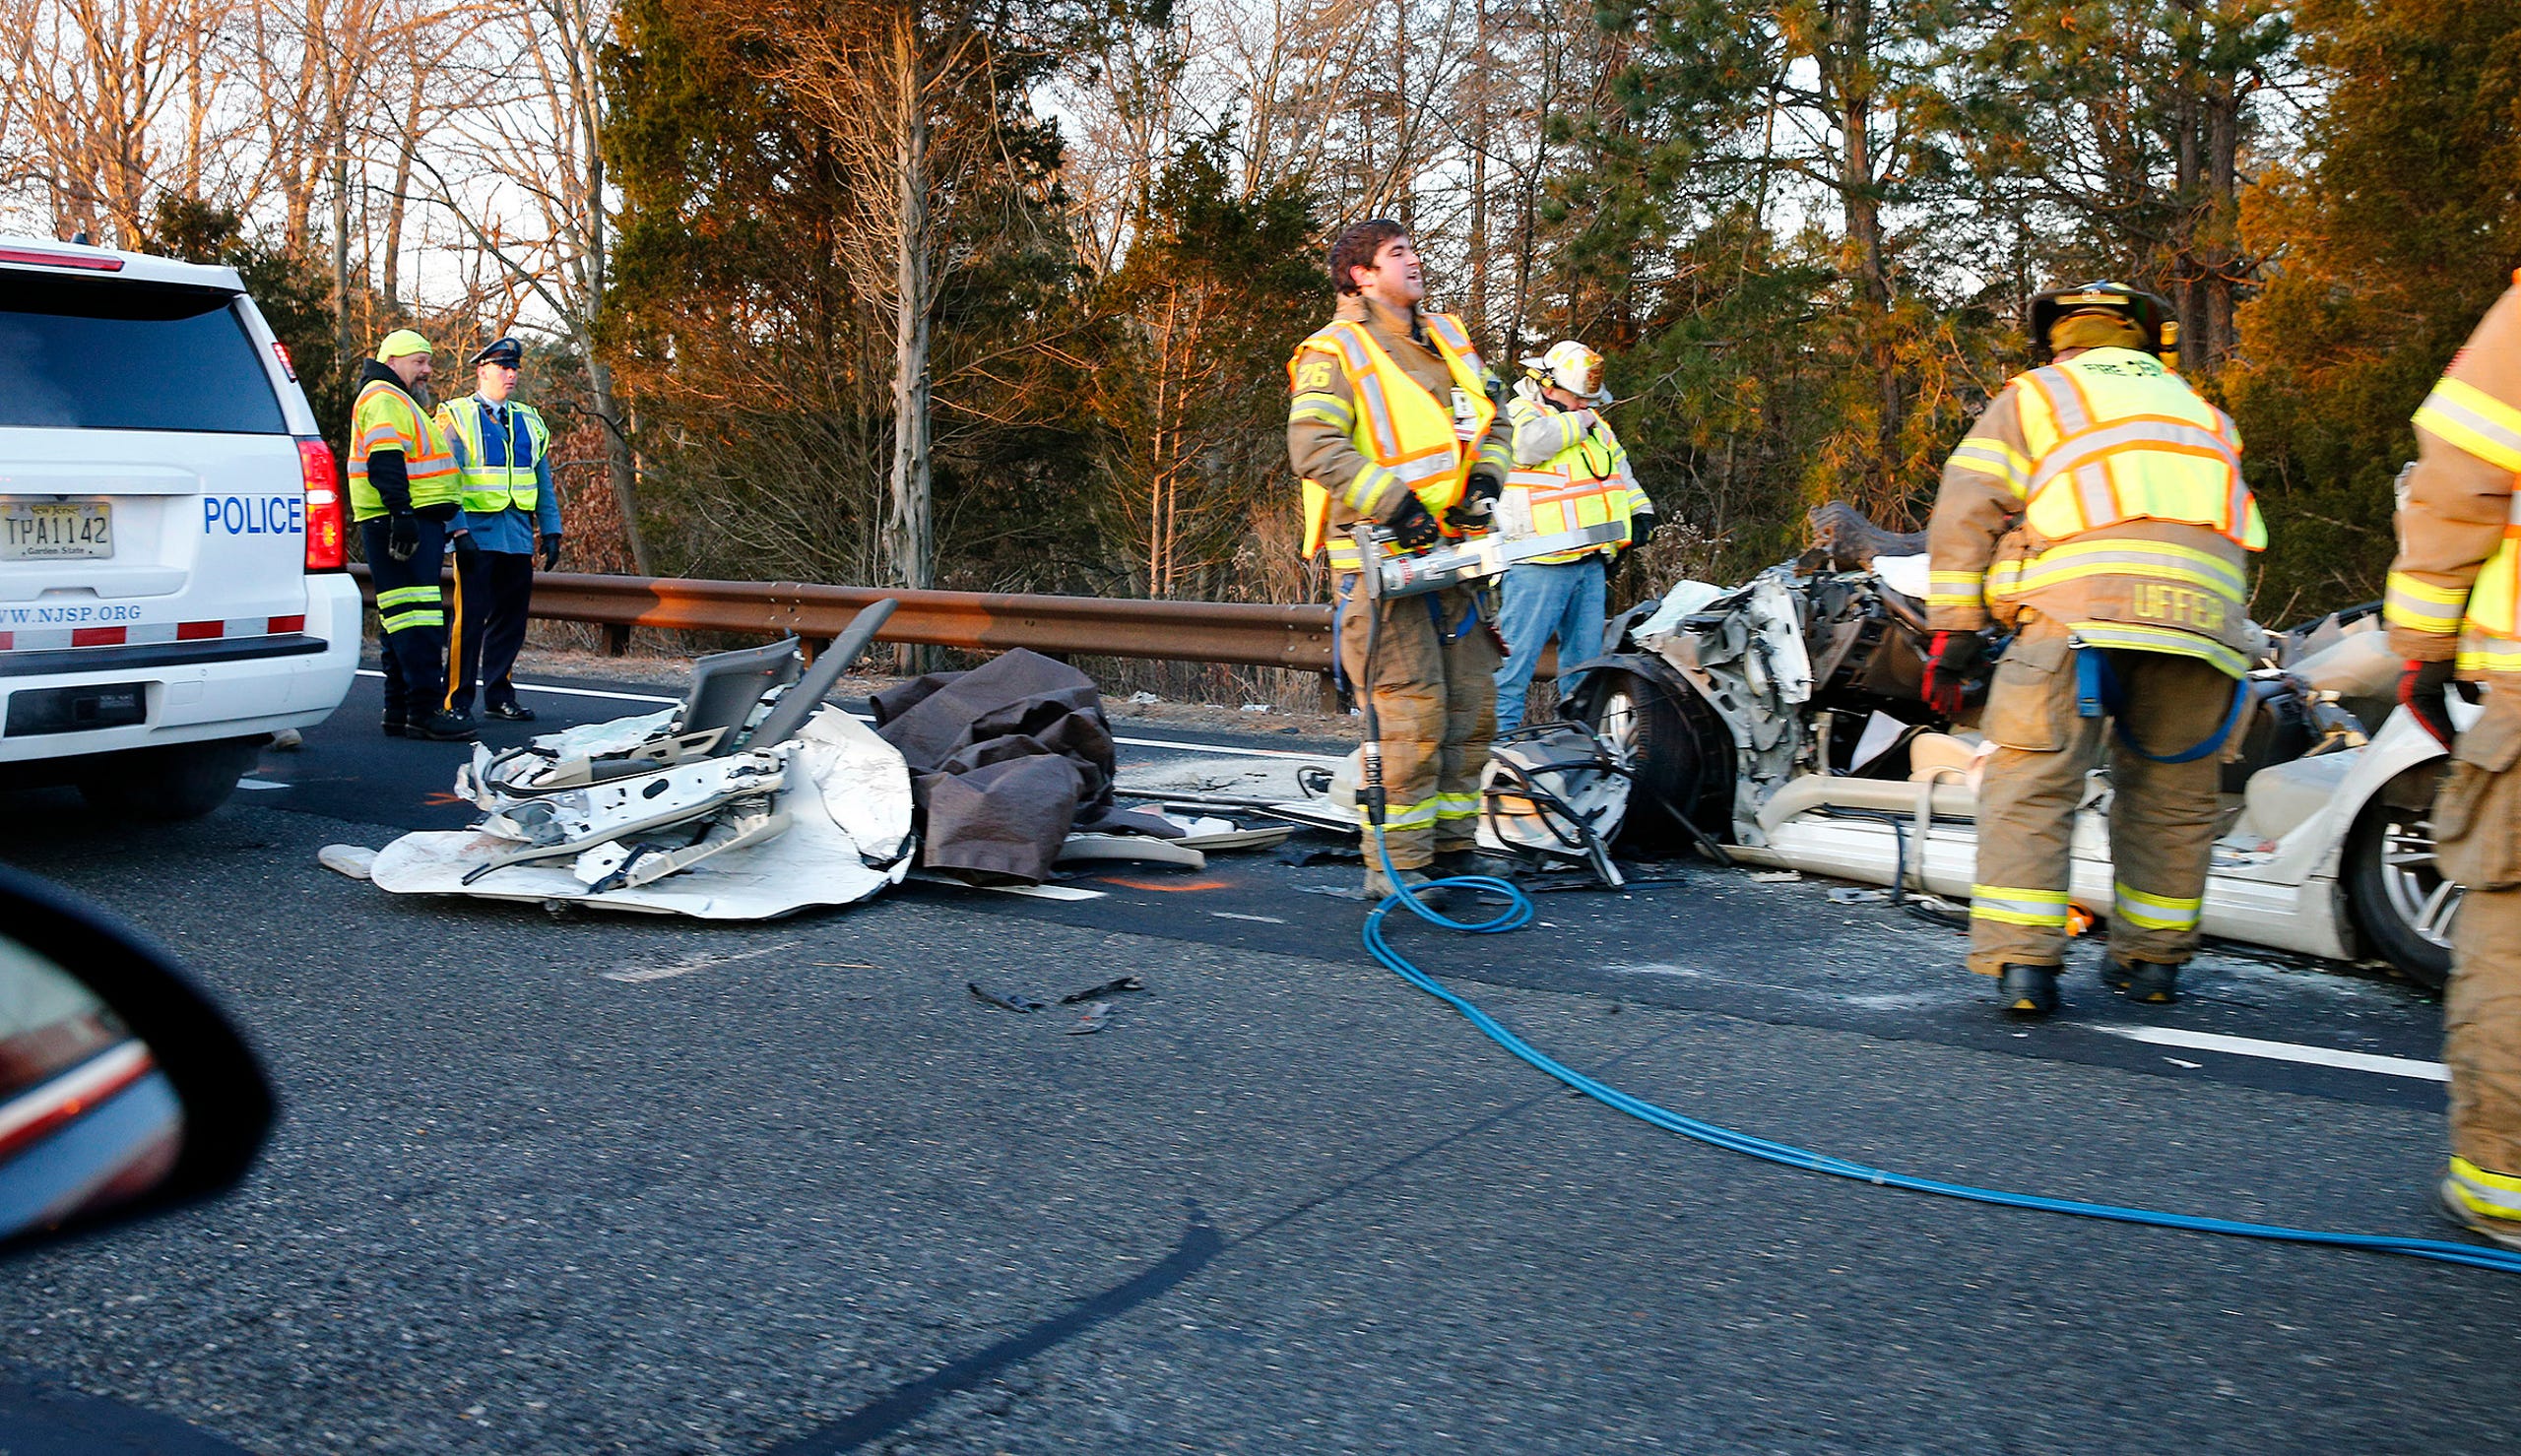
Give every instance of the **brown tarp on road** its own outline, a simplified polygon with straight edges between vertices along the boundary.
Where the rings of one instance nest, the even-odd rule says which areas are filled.
[[[1175,839],[1181,832],[1157,817],[1118,810],[1114,803],[1115,744],[1092,680],[1071,665],[1017,648],[973,670],[928,674],[873,696],[876,732],[905,757],[924,821],[921,865],[981,883],[1039,883],[1049,878],[1061,845],[1070,830],[1135,831]]]

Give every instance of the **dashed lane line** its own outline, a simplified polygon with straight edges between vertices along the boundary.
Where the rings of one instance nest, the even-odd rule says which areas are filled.
[[[2088,1029],[2141,1043],[2301,1063],[2419,1080],[2448,1082],[2447,1067],[2438,1062],[2349,1051],[2287,1043],[2168,1028],[2102,1024]]]

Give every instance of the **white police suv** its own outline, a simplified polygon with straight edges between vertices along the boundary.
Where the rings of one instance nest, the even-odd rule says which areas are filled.
[[[72,781],[97,806],[137,817],[170,819],[203,815],[223,802],[272,732],[320,723],[348,695],[358,657],[362,611],[356,585],[343,573],[345,518],[335,467],[288,357],[230,269],[0,234],[0,787]]]

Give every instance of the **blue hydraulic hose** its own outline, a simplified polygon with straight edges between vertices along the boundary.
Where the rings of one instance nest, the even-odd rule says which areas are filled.
[[[2192,1232],[2384,1252],[2521,1275],[2521,1252],[2431,1239],[2313,1231],[1994,1190],[1885,1171],[1752,1135],[1671,1111],[1571,1069],[1529,1045],[1470,1001],[1442,984],[1393,949],[1385,936],[1384,919],[1395,906],[1403,906],[1420,918],[1448,929],[1484,934],[1511,931],[1530,922],[1534,906],[1519,888],[1498,876],[1466,875],[1434,880],[1425,888],[1455,887],[1504,897],[1505,907],[1486,920],[1457,920],[1430,908],[1405,888],[1389,895],[1366,917],[1363,944],[1376,961],[1422,990],[1450,1004],[1491,1040],[1521,1060],[1606,1106],[1665,1130],[1778,1165],[1888,1186],[1988,1204]],[[1379,825],[1368,830],[1388,881],[1399,884]]]

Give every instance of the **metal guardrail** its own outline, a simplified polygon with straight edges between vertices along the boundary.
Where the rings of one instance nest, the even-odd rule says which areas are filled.
[[[1284,605],[877,589],[799,583],[756,583],[567,573],[537,573],[530,611],[532,617],[601,624],[617,651],[631,627],[800,637],[818,644],[836,636],[859,609],[887,597],[900,603],[876,640],[984,651],[1023,648],[1054,655],[1091,655],[1285,668],[1327,675],[1332,665],[1331,608],[1322,604]],[[374,590],[364,565],[350,568],[372,605]]]

